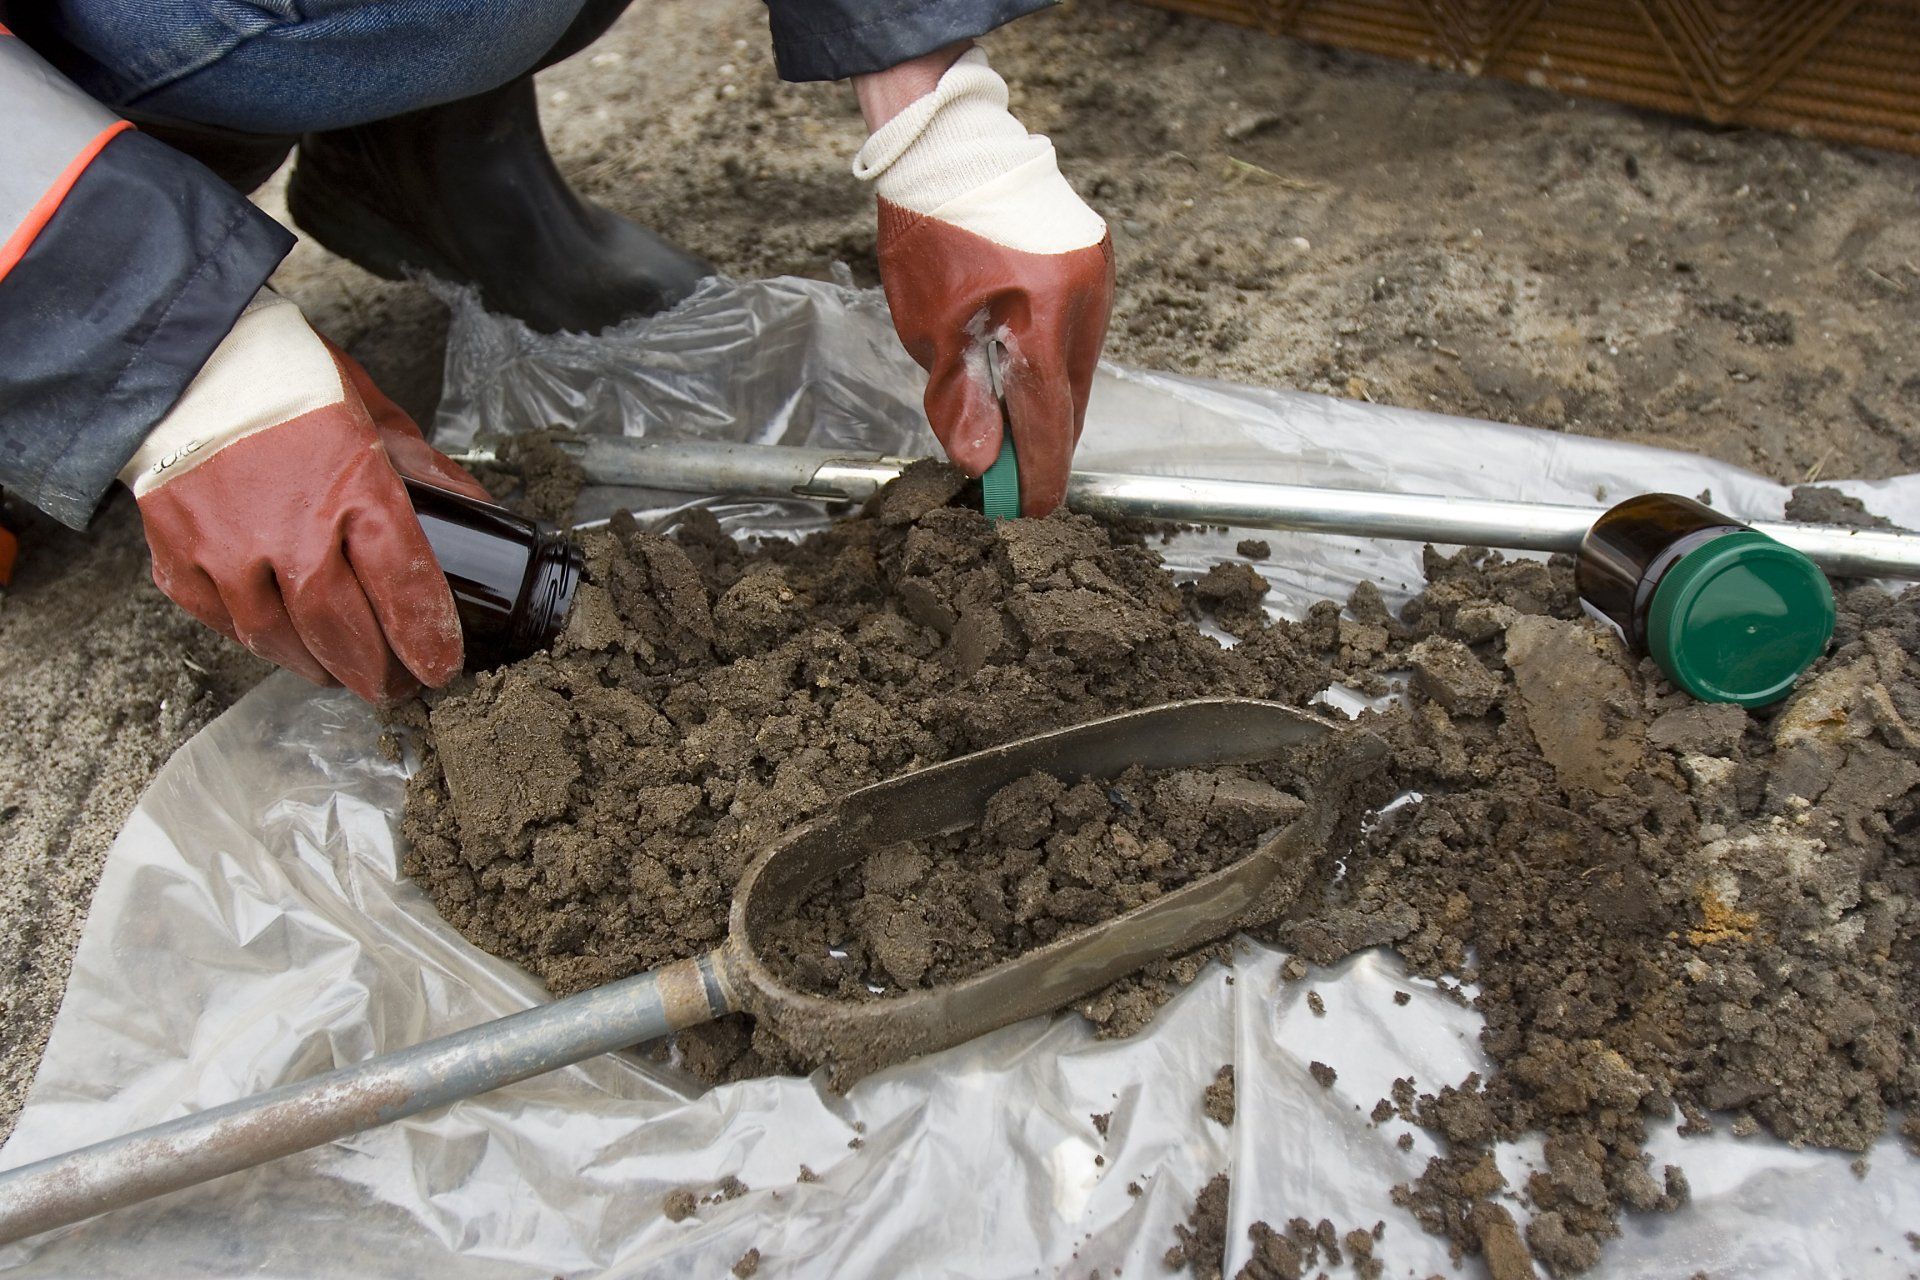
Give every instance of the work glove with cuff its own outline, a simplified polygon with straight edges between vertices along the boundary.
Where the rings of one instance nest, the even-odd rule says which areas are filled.
[[[955,465],[978,477],[994,462],[1009,424],[1019,465],[1023,515],[1044,515],[1061,503],[1108,321],[1115,279],[1111,240],[1104,221],[1078,197],[1060,174],[1051,142],[1028,132],[1008,111],[1008,88],[977,48],[956,60],[933,89],[874,131],[854,161],[854,174],[874,183],[879,207],[878,260],[893,323],[907,351],[930,375],[924,404],[931,425]],[[998,346],[998,391],[990,364],[989,346]]]
[[[489,497],[472,477],[427,444],[411,419],[380,392],[360,366],[313,330],[295,305],[262,289],[181,397],[119,474],[135,495],[152,555],[154,581],[178,606],[262,657],[322,685],[343,685],[370,702],[391,702],[426,686],[442,686],[463,667],[463,644],[454,602],[401,480],[405,476],[484,500]]]

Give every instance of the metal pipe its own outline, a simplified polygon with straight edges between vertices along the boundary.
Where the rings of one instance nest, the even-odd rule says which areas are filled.
[[[1574,552],[1604,508],[1501,500],[1309,487],[1258,482],[1076,472],[1069,479],[1066,503],[1073,510],[1094,514],[1209,524],[1551,552]],[[1920,536],[1872,529],[1772,521],[1749,521],[1752,528],[1798,550],[1835,576],[1920,578]]]
[[[1065,504],[1072,510],[1098,515],[1550,552],[1573,552],[1603,508],[1598,507],[1300,486],[1265,482],[1076,471],[1070,475]],[[720,493],[862,502],[912,461],[890,455],[780,446],[670,442],[650,444],[634,439],[600,437],[569,444],[592,482],[696,493]],[[1757,521],[1751,527],[1801,551],[1832,575],[1851,577],[1920,578],[1920,535],[1837,526]],[[465,457],[474,462],[495,460],[489,451]]]
[[[647,1042],[676,1029],[712,1020],[735,1007],[718,974],[718,953],[708,953],[260,1094],[0,1173],[0,1243],[5,1243],[321,1145],[381,1124],[430,1110],[601,1054]]]

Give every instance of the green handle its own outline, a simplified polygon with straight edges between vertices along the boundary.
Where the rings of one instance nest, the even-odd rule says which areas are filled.
[[[1017,460],[1010,430],[1003,429],[1003,441],[998,457],[981,478],[983,511],[989,519],[996,520],[1019,518],[1021,503]]]

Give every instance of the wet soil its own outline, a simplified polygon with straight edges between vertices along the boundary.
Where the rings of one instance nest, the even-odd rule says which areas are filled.
[[[589,585],[556,653],[465,682],[432,704],[427,762],[410,787],[408,869],[466,936],[571,990],[714,945],[744,861],[766,841],[862,783],[1046,727],[1197,693],[1247,693],[1302,705],[1334,679],[1360,686],[1411,671],[1403,701],[1362,721],[1391,748],[1383,770],[1356,783],[1358,805],[1415,799],[1335,834],[1289,914],[1255,933],[1295,951],[1294,980],[1363,947],[1391,945],[1417,974],[1477,987],[1491,1072],[1424,1093],[1404,1080],[1392,1108],[1440,1136],[1444,1152],[1396,1196],[1428,1230],[1506,1269],[1520,1248],[1556,1276],[1591,1267],[1626,1210],[1670,1211],[1688,1198],[1684,1173],[1647,1164],[1646,1126],[1682,1116],[1696,1132],[1722,1119],[1800,1143],[1862,1151],[1920,1091],[1920,1051],[1910,1013],[1920,995],[1920,688],[1908,656],[1920,640],[1918,598],[1844,589],[1834,648],[1784,704],[1758,713],[1692,703],[1577,611],[1569,563],[1427,553],[1427,587],[1396,616],[1368,586],[1286,622],[1247,607],[1259,592],[1181,589],[1138,537],[1071,515],[995,525],[946,503],[959,486],[932,465],[876,498],[864,514],[799,543],[737,547],[699,514],[668,536],[620,520],[589,542]],[[1112,789],[1028,777],[1001,793],[965,859],[956,845],[880,851],[794,927],[793,956],[819,989],[859,995],[951,977],[1147,894],[1161,857],[1192,874],[1201,847],[1237,849],[1297,801],[1246,770],[1128,778]],[[683,1061],[711,1080],[812,1064],[768,1028],[738,1019],[682,1036]],[[1106,1034],[1128,1034],[1203,960],[1182,956],[1082,1006]],[[1490,1152],[1527,1132],[1545,1135],[1545,1164],[1522,1189],[1505,1186]],[[1207,610],[1240,638],[1226,649],[1199,630]],[[1534,1210],[1523,1231],[1499,1200],[1516,1191]]]
[[[1034,773],[999,790],[988,802],[981,825],[932,840],[907,842],[876,851],[812,896],[796,916],[769,930],[762,950],[778,978],[797,988],[836,998],[862,1000],[950,983],[1134,909],[1241,860],[1301,813],[1304,802],[1287,789],[1300,770],[1292,760],[1245,767],[1146,771],[1135,768],[1116,778],[1068,784],[1048,773]]]
[[[876,498],[868,513],[799,543],[739,548],[698,512],[671,537],[641,530],[623,516],[587,541],[588,581],[555,653],[461,683],[431,707],[429,760],[410,785],[407,865],[447,917],[480,945],[526,964],[558,991],[578,989],[716,945],[745,862],[775,836],[860,785],[1041,729],[1189,696],[1264,692],[1302,703],[1329,678],[1320,662],[1302,654],[1262,662],[1221,646],[1197,628],[1191,603],[1140,540],[1074,515],[992,525],[976,513],[942,505],[960,489],[956,472],[928,463]],[[1158,779],[1139,799],[1170,815],[1142,839],[1122,822],[1065,849],[1040,914],[997,919],[1000,954],[1062,924],[1124,906],[1206,867],[1196,852],[1208,835],[1231,835],[1229,855],[1299,808],[1299,799],[1248,773]],[[788,1046],[735,1020],[681,1037],[689,1064],[715,1078],[797,1065]],[[1162,982],[1139,982],[1095,997],[1084,1012],[1120,1033],[1137,1029],[1166,995]],[[957,961],[864,933],[859,952],[891,980],[952,971]],[[1051,793],[1037,780],[1022,788],[1030,801],[1045,795],[1047,829],[1114,804],[1103,790]],[[1166,853],[1165,877],[1110,874],[1147,840]],[[1017,816],[1011,796],[993,830],[1006,838],[1038,836],[1032,804]],[[933,870],[895,857],[874,881],[901,896],[903,875]],[[1168,976],[1192,976],[1205,961],[1194,955],[1163,965]],[[1011,848],[993,866],[997,892],[1020,858]],[[880,935],[901,914],[869,905]]]

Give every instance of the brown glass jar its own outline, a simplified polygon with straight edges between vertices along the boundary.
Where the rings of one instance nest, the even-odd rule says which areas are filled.
[[[551,646],[564,627],[584,565],[580,549],[564,532],[543,526],[499,506],[485,503],[408,478],[405,483],[422,527],[452,590],[463,634],[468,670],[485,670],[515,661]]]
[[[1692,499],[1670,494],[1647,494],[1628,499],[1604,513],[1584,537],[1576,563],[1576,587],[1587,610],[1616,626],[1635,651],[1651,655],[1675,684],[1702,700],[1761,707],[1786,695],[1801,672],[1823,653],[1835,623],[1832,593],[1821,571],[1801,553]]]

